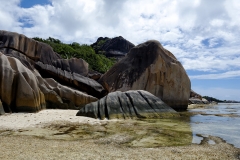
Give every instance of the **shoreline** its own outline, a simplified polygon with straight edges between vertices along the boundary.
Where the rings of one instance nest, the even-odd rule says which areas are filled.
[[[132,127],[137,124],[132,120],[100,120],[91,118],[75,116],[78,110],[43,110],[37,113],[18,113],[8,114],[0,116],[0,136],[1,150],[0,159],[238,159],[240,154],[240,149],[235,147],[232,145],[217,137],[210,136],[199,144],[190,144],[182,146],[154,147],[128,146],[126,143],[129,139],[126,135],[121,133],[110,135],[102,129],[107,126],[110,131],[109,124],[113,123],[115,128],[115,123],[127,126],[127,128]],[[79,129],[74,130],[76,125],[81,127],[88,126],[92,126],[89,128],[82,128],[80,133]],[[104,136],[100,136],[103,138],[98,138],[100,134],[106,134],[107,138]],[[215,144],[207,143],[212,140],[214,140]],[[97,132],[91,129],[93,128],[97,128]],[[85,135],[85,137],[78,136],[81,134]],[[166,134],[172,135],[172,132]],[[168,123],[164,123],[166,126]],[[151,126],[149,129],[153,129]]]

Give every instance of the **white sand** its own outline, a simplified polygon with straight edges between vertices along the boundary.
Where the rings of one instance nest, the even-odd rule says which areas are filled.
[[[91,118],[79,116],[76,116],[77,110],[69,110],[51,109],[46,109],[48,110],[43,110],[37,113],[14,113],[10,114],[8,113],[0,116],[0,129],[10,129],[12,130],[25,128],[30,127],[34,127],[38,126],[42,124],[51,123],[55,121],[65,121],[82,123],[86,123],[93,124],[102,123],[108,120],[102,120]]]
[[[76,116],[77,110],[62,110],[56,109],[52,110],[48,109],[49,110],[43,110],[37,113],[17,113],[1,115],[0,118],[0,130],[8,129],[17,131],[13,134],[0,134],[0,159],[8,159],[12,160],[19,159],[58,159],[121,159],[240,159],[240,149],[235,148],[231,145],[221,141],[213,145],[208,144],[200,145],[195,145],[168,147],[147,148],[137,147],[127,147],[113,143],[104,144],[98,143],[96,139],[69,140],[47,139],[39,137],[22,135],[16,130],[31,127],[34,128],[41,134],[41,126],[57,122],[66,121],[75,123],[102,124],[109,120],[100,120],[91,118]],[[48,132],[52,130],[47,130]]]

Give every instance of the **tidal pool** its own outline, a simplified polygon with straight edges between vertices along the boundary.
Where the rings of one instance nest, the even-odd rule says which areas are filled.
[[[182,112],[176,113],[176,115],[159,119],[136,119],[101,121],[96,124],[65,121],[54,121],[46,123],[41,123],[33,127],[18,129],[6,129],[0,130],[0,136],[14,135],[33,136],[46,139],[55,139],[72,141],[79,140],[88,140],[100,144],[111,144],[132,147],[146,147],[148,148],[166,146],[182,146],[191,145],[192,143],[203,144],[207,143],[210,145],[218,144],[218,139],[216,142],[216,137],[219,137],[228,143],[232,144],[236,147],[240,148],[240,104],[220,104],[216,105],[212,105],[194,109],[190,109],[186,112]]]
[[[198,114],[190,116],[190,123],[193,136],[192,144],[193,143],[197,143],[199,144],[203,138],[204,137],[206,137],[210,135],[219,137],[223,139],[228,143],[233,144],[235,147],[240,148],[240,104],[238,103],[219,103],[221,104],[211,106],[207,106],[203,108],[193,109],[189,109],[188,112],[193,113],[197,113],[198,112],[202,114]]]

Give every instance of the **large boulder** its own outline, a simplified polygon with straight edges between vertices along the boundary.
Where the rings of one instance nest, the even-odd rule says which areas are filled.
[[[176,110],[183,110],[187,109],[191,85],[190,80],[185,70],[181,64],[172,53],[162,47],[162,45],[158,41],[152,40],[141,44],[131,49],[129,53],[101,77],[99,81],[109,92],[119,91],[138,90],[145,90],[149,92],[162,99],[168,105]]]
[[[0,49],[5,49],[3,48],[10,49],[11,49],[19,52],[25,55],[34,61],[40,61],[45,64],[52,64],[56,60],[62,58],[58,54],[54,52],[52,48],[48,45],[44,43],[36,41],[32,39],[27,37],[24,35],[13,32],[11,32],[0,30]]]
[[[109,93],[108,95],[96,102],[93,102],[84,106],[85,107],[81,108],[77,114],[77,116],[85,116],[95,118],[103,119],[107,118],[110,119],[118,118],[122,119],[138,117],[136,118],[159,118],[168,116],[172,116],[175,112],[174,110],[167,105],[159,98],[153,95],[148,92],[142,90],[140,91],[136,91],[118,92],[120,91]]]
[[[73,59],[63,59],[56,53],[52,49],[49,45],[39,42],[17,33],[4,31],[0,31],[0,50],[1,56],[0,69],[0,95],[3,105],[4,110],[7,112],[17,112],[21,111],[30,112],[36,112],[44,108],[50,108],[77,109],[86,104],[98,100],[94,96],[103,97],[106,93],[103,87],[97,82],[89,78],[88,63],[81,59],[71,58]],[[42,78],[47,74],[52,76]],[[36,68],[40,69],[41,76]],[[87,92],[95,96],[86,94]],[[38,66],[44,66],[42,68]],[[60,80],[58,82],[54,80]]]
[[[36,77],[32,72],[32,71],[25,67],[18,59],[11,57],[6,56],[0,52],[0,95],[4,108],[5,112],[19,112],[17,111],[35,112],[45,108],[45,100],[44,95],[41,91],[38,86],[38,81]]]
[[[89,67],[88,69],[89,64],[87,62],[80,58],[79,59],[77,58],[73,58],[69,59],[58,59],[55,61],[53,61],[53,66],[56,68],[61,68],[59,69],[64,70],[68,72],[71,72],[79,74],[83,76],[88,76],[88,71]]]
[[[41,63],[51,65],[62,70],[69,71],[67,72],[72,72],[86,76],[88,75],[88,63],[82,59],[73,58],[71,59],[62,59],[60,55],[59,55],[53,51],[52,47],[46,44],[27,37],[21,34],[0,30],[0,51],[6,55],[19,59],[24,65],[30,69],[32,69],[35,62],[36,62],[40,61]]]
[[[43,93],[45,97],[46,105],[47,108],[51,108],[68,109],[79,109],[85,105],[89,103],[97,101],[98,99],[94,97],[84,93],[72,88],[62,85],[54,80],[55,79],[49,78],[44,79],[39,75],[37,75],[37,76],[39,83],[39,87]]]
[[[107,94],[107,91],[103,88],[101,84],[100,84],[96,81],[92,79],[73,72],[69,72],[65,70],[62,70],[51,65],[40,63],[42,62],[38,62],[34,64],[36,68],[44,78],[53,78],[59,82],[66,85],[71,86],[82,91],[87,93],[88,94],[98,98],[101,98]]]
[[[130,42],[122,37],[121,36],[110,39],[111,38],[104,37],[106,38],[100,37],[99,37],[95,43],[91,45],[94,48],[97,53],[100,53],[106,55],[106,57],[114,57],[119,58],[123,57],[129,52],[131,48],[133,48],[135,45]]]
[[[50,78],[45,79],[35,70],[31,70],[24,66],[17,58],[11,57],[5,55],[0,52],[0,95],[3,105],[4,112],[36,112],[42,109],[49,108],[74,109],[78,109],[82,107],[82,106],[91,102],[97,101],[97,98],[93,97],[75,89],[62,85]]]

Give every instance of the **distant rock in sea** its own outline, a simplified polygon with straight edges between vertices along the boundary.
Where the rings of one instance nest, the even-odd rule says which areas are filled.
[[[190,93],[189,104],[209,104],[210,102],[206,99],[204,98],[199,94],[192,90],[191,91]]]

